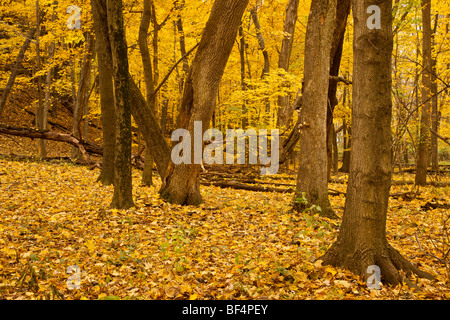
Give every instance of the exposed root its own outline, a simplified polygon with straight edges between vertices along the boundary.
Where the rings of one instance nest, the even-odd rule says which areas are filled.
[[[324,265],[331,265],[337,267],[346,268],[355,274],[359,275],[366,281],[368,277],[367,268],[372,265],[377,265],[381,271],[381,279],[383,283],[390,284],[395,286],[401,283],[405,283],[411,287],[416,287],[409,279],[413,273],[421,278],[433,280],[434,276],[426,272],[419,269],[402,256],[399,252],[386,242],[383,246],[373,247],[370,248],[362,246],[358,247],[352,254],[344,249],[343,246],[336,243],[320,258]],[[399,271],[401,270],[406,274],[406,279]]]

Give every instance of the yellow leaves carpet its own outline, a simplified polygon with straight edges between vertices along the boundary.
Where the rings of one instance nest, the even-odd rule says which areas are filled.
[[[420,207],[428,201],[448,201],[449,189],[432,187],[421,190],[423,199],[391,199],[388,217],[388,238],[391,244],[416,265],[438,277],[434,281],[415,279],[419,290],[401,286],[382,286],[381,290],[369,290],[363,281],[348,271],[321,265],[319,258],[334,241],[337,235],[340,221],[331,220],[307,213],[291,213],[292,194],[262,193],[207,187],[201,187],[205,203],[199,207],[181,207],[162,202],[158,196],[158,180],[155,187],[148,188],[140,186],[140,172],[134,171],[134,197],[136,208],[126,211],[110,210],[113,187],[105,187],[95,181],[100,171],[64,163],[48,163],[0,160],[0,299],[359,299],[450,299],[449,280],[444,258],[439,248],[447,248],[450,244],[443,242],[443,218],[448,215],[447,209],[424,210]],[[345,196],[332,196],[331,200],[336,212],[342,217]],[[78,266],[79,273],[65,273],[70,266]],[[334,184],[333,189],[345,192],[345,184]],[[397,186],[392,191],[402,191]],[[78,286],[70,290],[70,284]]]

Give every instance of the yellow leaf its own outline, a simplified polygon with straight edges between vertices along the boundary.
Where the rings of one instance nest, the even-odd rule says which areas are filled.
[[[190,295],[189,301],[190,300],[197,300],[198,297],[197,294],[194,294]]]

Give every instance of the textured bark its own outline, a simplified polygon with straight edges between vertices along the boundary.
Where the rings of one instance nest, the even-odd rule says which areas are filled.
[[[114,179],[114,193],[112,203],[112,208],[123,209],[128,209],[134,206],[132,197],[131,152],[132,137],[131,128],[131,121],[130,90],[128,65],[127,48],[122,12],[122,0],[107,0],[108,24],[109,31],[113,65],[114,88],[115,102],[116,128],[115,176]]]
[[[278,68],[288,71],[289,69],[290,60],[293,44],[295,28],[299,3],[299,0],[289,0],[289,1],[286,7],[286,12],[284,24],[284,30],[285,35],[283,39],[278,63]],[[291,105],[289,96],[278,97],[278,107],[279,105],[277,124],[278,122],[278,127],[282,130],[287,127],[293,115],[294,110]]]
[[[115,125],[114,98],[112,61],[107,22],[106,4],[106,0],[91,0],[92,9],[96,39],[96,48],[99,77],[99,84],[101,111],[101,118],[103,138],[103,163],[101,172],[98,178],[104,185],[112,185],[114,180],[115,138],[116,140]]]
[[[419,139],[418,143],[416,165],[416,175],[415,179],[416,185],[422,186],[426,185],[427,177],[427,170],[429,163],[430,134],[429,130],[431,126],[431,118],[430,114],[431,110],[432,78],[432,63],[431,40],[431,0],[422,0],[422,12],[423,34],[422,48],[423,60],[422,83],[422,102],[423,102],[420,127]]]
[[[369,0],[353,0],[354,24],[354,60],[352,126],[353,133],[351,159],[351,166],[343,220],[337,240],[321,259],[326,264],[347,268],[353,272],[367,278],[367,266],[376,265],[380,267],[383,281],[396,285],[402,280],[398,270],[414,273],[431,279],[430,275],[417,269],[386,241],[386,221],[392,173],[391,154],[392,150],[391,145],[392,141],[391,132],[392,109],[391,90],[392,83],[391,72],[391,57],[393,44],[392,27],[392,0],[377,1],[381,11],[381,29],[368,29],[366,25],[367,9],[373,3]]]
[[[187,78],[181,107],[178,127],[188,129],[192,136],[195,121],[202,121],[203,132],[207,130],[216,106],[217,90],[234,43],[242,16],[248,4],[248,0],[216,0],[213,5],[211,13],[202,35],[198,49]],[[200,163],[174,165],[171,161],[160,192],[162,198],[169,202],[184,205],[197,205],[203,202],[200,192],[199,181]]]
[[[294,201],[294,209],[300,212],[314,205],[321,206],[323,216],[336,217],[331,207],[328,196],[327,161],[327,145],[326,122],[330,64],[330,54],[333,32],[335,28],[336,10],[336,0],[332,1],[321,0],[312,2],[307,28],[306,37],[304,72],[304,89],[300,116],[301,120],[306,126],[300,132],[300,151],[296,198],[300,198],[304,195],[308,203]]]
[[[25,56],[25,53],[29,46],[33,38],[36,33],[37,29],[35,27],[30,30],[22,46],[17,57],[16,62],[6,85],[3,91],[2,95],[0,99],[0,118],[3,111],[9,94],[13,86],[19,69],[22,64],[23,60]]]

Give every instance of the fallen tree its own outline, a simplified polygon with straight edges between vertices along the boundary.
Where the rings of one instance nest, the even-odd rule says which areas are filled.
[[[0,134],[16,136],[22,137],[26,137],[32,139],[39,139],[50,140],[60,142],[68,143],[75,146],[79,148],[81,154],[84,161],[88,161],[88,154],[103,155],[102,148],[81,140],[77,138],[70,134],[59,133],[47,130],[38,130],[33,128],[15,127],[0,125]]]

